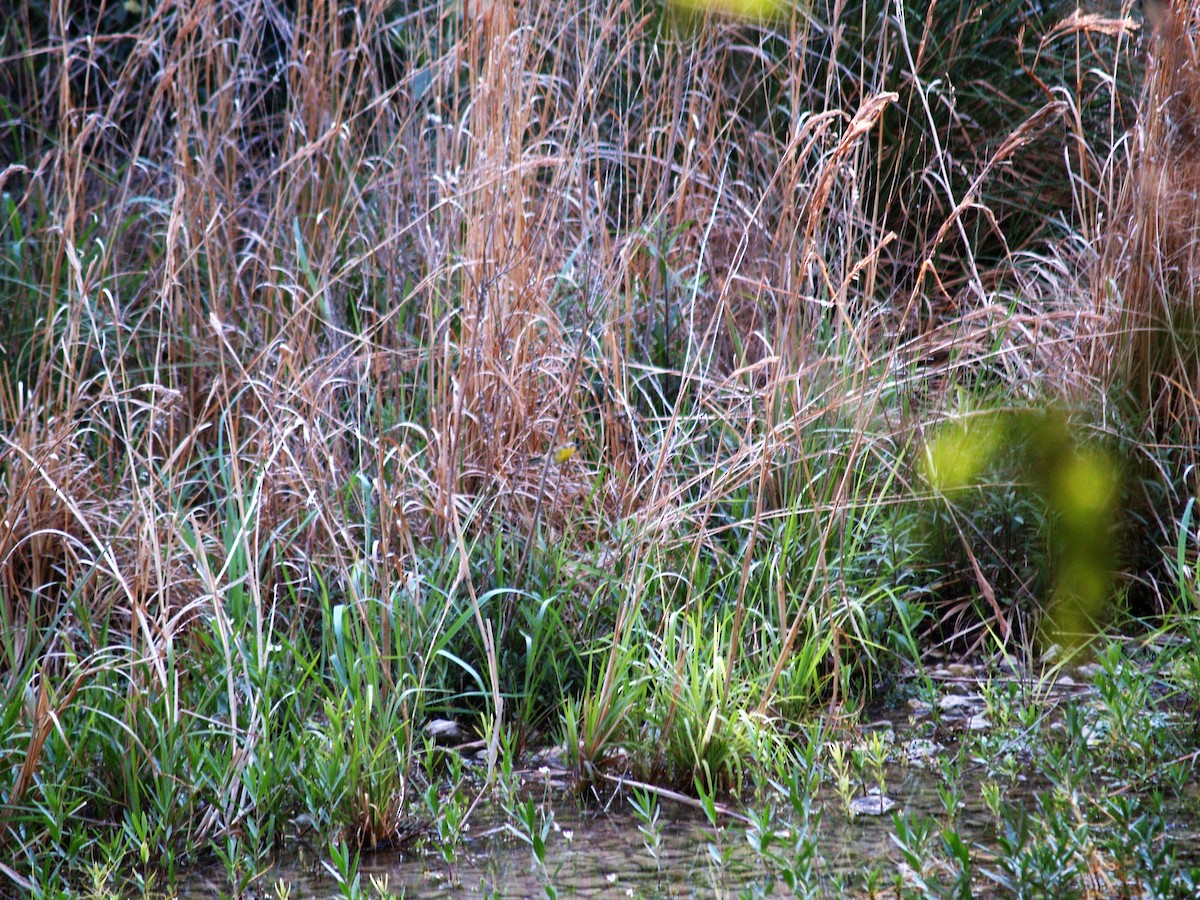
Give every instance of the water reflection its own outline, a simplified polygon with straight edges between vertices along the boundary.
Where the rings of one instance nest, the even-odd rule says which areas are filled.
[[[657,862],[645,846],[637,818],[622,799],[615,800],[608,811],[581,807],[571,796],[559,796],[553,801],[554,829],[547,843],[545,874],[534,863],[529,847],[509,834],[498,821],[475,820],[451,867],[433,852],[391,850],[364,854],[359,865],[363,887],[386,884],[386,894],[414,897],[527,897],[544,895],[548,883],[561,894],[651,897],[735,894],[755,882],[770,891],[773,879],[747,843],[745,826],[738,822],[716,831],[696,811],[662,801],[662,839]],[[823,810],[818,836],[819,869],[824,875],[860,873],[876,866],[888,872],[896,851],[889,838],[892,826],[891,816],[848,818],[827,789],[814,807]],[[322,868],[315,850],[289,855],[258,883],[265,894],[279,878],[288,884],[290,897],[340,897],[339,888]],[[897,810],[935,818],[944,815],[936,789],[939,780],[935,773],[903,766],[890,774],[887,794],[897,802]],[[959,831],[969,840],[983,841],[990,824],[979,798],[978,785],[966,780],[962,794],[967,807],[958,814]],[[213,896],[216,890],[226,890],[223,870],[214,867],[181,890],[180,897]]]

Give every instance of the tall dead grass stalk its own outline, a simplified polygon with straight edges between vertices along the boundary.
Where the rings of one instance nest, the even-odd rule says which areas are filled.
[[[1191,448],[1200,440],[1195,424],[1200,414],[1200,51],[1197,34],[1200,24],[1200,10],[1193,3],[1152,0],[1146,3],[1147,18],[1153,30],[1139,116],[1133,135],[1129,172],[1121,191],[1102,267],[1102,291],[1113,294],[1118,305],[1120,345],[1117,372],[1156,439]]]

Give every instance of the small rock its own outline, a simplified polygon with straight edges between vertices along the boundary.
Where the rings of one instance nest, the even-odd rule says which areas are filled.
[[[944,749],[943,745],[933,740],[922,738],[916,738],[907,742],[903,747],[905,756],[909,761],[922,761],[934,756]]]
[[[940,698],[938,702],[938,707],[943,711],[949,711],[966,707],[971,707],[975,705],[975,698],[962,695],[950,694]]]
[[[530,764],[534,766],[541,766],[560,771],[568,768],[568,760],[567,749],[565,745],[544,748],[533,753],[530,759]]]
[[[853,815],[874,816],[884,815],[896,807],[896,802],[879,792],[874,790],[866,795],[853,799],[848,806]]]
[[[440,746],[450,746],[462,741],[462,729],[455,721],[446,719],[432,719],[423,728],[423,733],[436,744]]]
[[[947,671],[951,676],[959,678],[970,678],[975,676],[975,669],[972,665],[964,663],[953,663],[946,667]]]
[[[985,715],[980,714],[969,717],[966,723],[966,727],[972,731],[984,731],[991,727],[990,722]]]
[[[1075,673],[1082,679],[1089,681],[1093,681],[1105,669],[1099,663],[1091,662],[1078,666]]]

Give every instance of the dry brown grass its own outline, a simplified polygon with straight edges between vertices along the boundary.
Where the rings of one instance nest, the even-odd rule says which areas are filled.
[[[1014,247],[1005,265],[977,266],[968,229],[991,216],[985,189],[1000,172],[1039,170],[1030,146],[1069,117],[1066,99],[1049,100],[986,152],[971,149],[970,121],[890,91],[876,73],[909,65],[918,88],[936,80],[929,33],[914,30],[870,50],[856,82],[829,53],[846,27],[835,4],[758,23],[711,18],[680,29],[640,5],[593,3],[571,8],[503,2],[423,6],[301,4],[294,13],[276,0],[166,0],[101,26],[49,5],[44,29],[26,9],[25,32],[45,38],[4,69],[4,84],[57,139],[19,132],[30,165],[6,175],[20,218],[38,232],[21,264],[18,303],[35,303],[42,318],[23,361],[8,357],[10,378],[31,377],[22,399],[3,397],[6,496],[0,572],[9,593],[80,583],[80,571],[108,571],[123,607],[147,610],[146,642],[159,645],[180,621],[173,613],[228,590],[230,578],[258,597],[281,599],[312,572],[344,572],[365,561],[386,596],[430,540],[452,543],[498,533],[528,547],[542,528],[586,560],[632,535],[633,557],[672,545],[724,553],[713,513],[728,496],[751,493],[754,526],[798,505],[818,518],[826,537],[842,526],[861,484],[820,482],[826,453],[852,474],[903,444],[914,417],[939,408],[938,390],[983,372],[1027,391],[1074,353],[1072,337],[1086,311],[1068,292],[1081,247]],[[923,116],[947,143],[922,145],[919,170],[867,177],[882,157],[897,166],[890,121],[906,132]],[[564,467],[546,466],[547,451],[571,440],[581,449]],[[814,452],[811,434],[831,421],[845,432]],[[1054,31],[1053,40],[1103,38],[1102,27]],[[966,166],[974,173],[965,194],[950,193],[951,175]],[[234,575],[233,546],[253,561]],[[899,235],[888,228],[900,216],[915,227]]]
[[[1160,610],[1170,606],[1175,576],[1160,546],[1175,542],[1179,519],[1188,497],[1195,493],[1195,471],[1200,435],[1196,425],[1200,411],[1200,260],[1195,253],[1200,232],[1200,165],[1196,141],[1200,126],[1200,57],[1197,52],[1198,9],[1192,3],[1151,0],[1145,4],[1146,20],[1142,43],[1145,71],[1136,120],[1110,160],[1095,222],[1101,237],[1092,290],[1102,327],[1083,332],[1091,371],[1100,373],[1103,383],[1114,386],[1117,402],[1105,422],[1123,421],[1136,445],[1131,467],[1134,515],[1124,537],[1136,607]]]
[[[1200,55],[1197,42],[1200,15],[1192,3],[1147,2],[1147,17],[1154,30],[1149,43],[1149,61],[1137,124],[1132,133],[1129,172],[1123,185],[1102,270],[1105,286],[1115,292],[1121,316],[1118,369],[1153,435],[1164,442],[1193,446],[1200,438],[1194,427],[1200,407],[1200,342],[1197,337],[1200,320],[1200,255],[1200,120]]]

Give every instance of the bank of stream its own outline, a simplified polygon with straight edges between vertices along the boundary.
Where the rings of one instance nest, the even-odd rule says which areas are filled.
[[[448,852],[434,821],[403,847],[365,852],[340,870],[336,850],[312,845],[299,832],[257,881],[259,891],[287,897],[366,896],[761,896],[765,895],[966,897],[973,896],[1193,896],[1200,882],[1200,795],[1196,788],[1195,713],[1172,703],[1166,681],[1113,653],[1102,662],[1055,671],[1035,679],[1012,672],[981,675],[971,666],[939,666],[921,675],[923,688],[904,704],[862,713],[853,724],[805,732],[821,744],[797,755],[810,762],[786,784],[768,776],[747,789],[741,802],[708,803],[607,778],[589,796],[564,788],[570,774],[552,762],[511,773],[509,787],[488,792]],[[194,874],[180,896],[201,897],[229,889],[226,871],[215,865]],[[483,765],[468,754],[463,784],[478,782]]]

